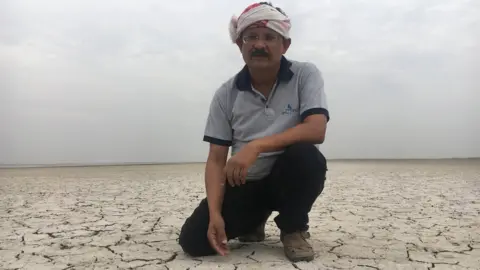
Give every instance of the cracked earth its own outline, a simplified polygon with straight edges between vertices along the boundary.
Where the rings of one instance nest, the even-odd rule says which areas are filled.
[[[316,259],[311,262],[290,263],[284,257],[278,230],[273,222],[274,212],[267,225],[267,239],[264,243],[246,244],[230,241],[231,253],[228,257],[213,256],[193,259],[183,253],[177,243],[180,226],[204,196],[203,179],[203,164],[66,168],[0,169],[0,269],[7,269],[191,269],[410,269],[455,270],[480,269],[480,160],[447,161],[330,161],[328,178],[324,192],[314,206],[310,215],[310,240],[316,251]]]

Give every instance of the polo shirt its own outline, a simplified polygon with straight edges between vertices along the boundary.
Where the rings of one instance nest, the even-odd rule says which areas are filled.
[[[253,88],[247,66],[220,86],[215,92],[211,101],[205,127],[203,141],[219,145],[231,147],[232,156],[239,152],[243,146],[256,139],[280,133],[299,124],[308,116],[315,114],[323,114],[330,119],[322,74],[313,63],[296,61],[282,57],[276,83],[268,97]],[[261,179],[268,176],[277,158],[284,150],[273,152],[261,153],[253,165],[249,168],[246,181],[252,181]]]

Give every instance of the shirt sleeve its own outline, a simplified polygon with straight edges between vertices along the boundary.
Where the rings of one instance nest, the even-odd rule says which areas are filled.
[[[316,114],[321,114],[325,115],[328,122],[330,119],[329,110],[328,112],[327,98],[324,89],[324,81],[321,73],[317,67],[311,63],[307,63],[302,80],[301,87],[299,90],[300,102],[300,115],[303,122],[308,116]]]
[[[232,128],[229,119],[227,111],[226,93],[224,89],[220,89],[220,90],[216,92],[210,104],[209,111],[206,123],[204,134],[203,141],[218,145],[225,146],[232,146]]]

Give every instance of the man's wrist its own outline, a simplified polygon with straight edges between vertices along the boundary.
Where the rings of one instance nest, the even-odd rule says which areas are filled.
[[[210,217],[216,216],[220,215],[221,217],[222,206],[222,202],[216,201],[214,202],[208,201],[208,209]]]
[[[209,210],[209,213],[210,219],[215,218],[222,217],[221,211],[219,210],[211,209],[213,210]]]
[[[254,151],[258,154],[265,152],[265,145],[263,139],[264,138],[260,138],[260,139],[255,140],[250,143],[250,145]]]

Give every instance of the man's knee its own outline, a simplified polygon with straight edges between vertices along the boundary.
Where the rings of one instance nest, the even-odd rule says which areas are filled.
[[[200,202],[198,207],[194,210],[191,216],[186,219],[184,224],[181,229],[178,242],[184,252],[189,255],[193,257],[212,255],[214,252],[209,243],[207,237],[208,223],[209,221],[207,200],[205,199]]]
[[[317,147],[316,145],[309,143],[298,143],[290,145],[286,148],[284,153],[287,159],[292,160],[290,161],[305,166],[313,166],[312,170],[313,169],[326,170],[327,168],[326,159]]]
[[[319,195],[323,191],[327,170],[327,162],[324,156],[315,145],[307,143],[298,143],[290,146],[285,150],[284,155],[286,166],[290,166],[291,170],[292,170],[290,176],[295,175],[295,183],[306,188],[313,194]]]
[[[182,227],[180,233],[178,240],[178,242],[184,252],[191,256],[195,256],[195,240],[192,237],[192,233],[188,223],[188,218],[187,220]],[[194,253],[194,254],[193,254],[190,253]]]
[[[198,243],[194,242],[196,241],[186,233],[182,232],[180,235],[179,240],[179,244],[184,252],[190,256],[195,257],[202,256],[202,250],[197,247]]]
[[[214,255],[214,251],[210,246],[208,242],[207,237],[206,231],[195,228],[193,224],[190,224],[188,218],[183,226],[180,233],[178,242],[184,252],[190,256],[195,257]]]

